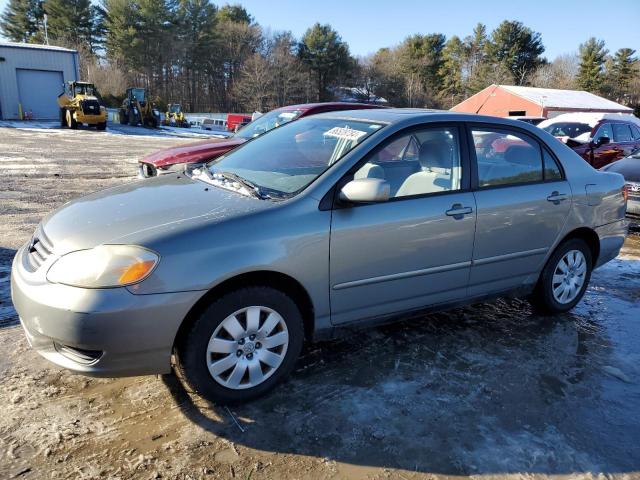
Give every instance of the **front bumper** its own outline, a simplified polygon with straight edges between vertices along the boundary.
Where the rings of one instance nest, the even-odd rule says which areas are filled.
[[[86,114],[80,110],[76,110],[73,114],[74,117],[77,122],[85,124],[89,124],[94,125],[94,124],[103,123],[107,122],[107,114],[106,112],[96,115]]]
[[[631,215],[638,216],[640,216],[640,195],[631,195],[630,193],[627,203],[627,213]]]
[[[34,273],[25,270],[22,258],[25,246],[17,252],[12,265],[11,280],[11,292],[13,303],[30,344],[40,354],[48,360],[60,366],[86,375],[110,377],[167,373],[171,370],[170,360],[173,345],[179,326],[203,292],[182,292],[147,295],[137,295],[125,288],[97,289],[86,289],[51,283],[45,280],[47,264]]]

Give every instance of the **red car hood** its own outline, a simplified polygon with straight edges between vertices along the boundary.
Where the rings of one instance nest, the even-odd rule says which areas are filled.
[[[140,162],[152,164],[157,168],[162,168],[177,164],[198,163],[211,160],[220,156],[247,141],[239,136],[227,139],[210,139],[193,143],[186,145],[164,149],[153,153],[141,159]]]

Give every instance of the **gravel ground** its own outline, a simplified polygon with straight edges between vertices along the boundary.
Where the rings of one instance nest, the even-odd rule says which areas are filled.
[[[553,318],[533,316],[525,302],[502,300],[413,319],[307,348],[292,378],[266,398],[231,410],[209,404],[183,390],[172,376],[117,379],[94,379],[73,375],[51,365],[30,350],[19,326],[9,296],[9,267],[16,249],[28,239],[40,218],[50,210],[83,193],[134,180],[136,159],[149,151],[187,141],[177,137],[130,135],[81,131],[0,128],[0,217],[0,405],[0,478],[240,478],[244,479],[323,478],[403,479],[463,477],[518,478],[555,477],[640,479],[640,236],[630,236],[621,257],[595,272],[585,299],[571,313]]]

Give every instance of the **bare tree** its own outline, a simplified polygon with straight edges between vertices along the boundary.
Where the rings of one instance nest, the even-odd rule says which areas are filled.
[[[239,104],[251,111],[256,111],[263,112],[271,106],[273,102],[273,84],[270,66],[267,61],[260,54],[255,53],[245,62],[240,71],[240,78],[236,81],[233,91],[233,96]]]
[[[579,59],[577,54],[566,54],[558,57],[551,63],[539,67],[536,71],[530,78],[531,85],[537,87],[546,88],[569,89],[575,88],[575,81],[579,68]]]

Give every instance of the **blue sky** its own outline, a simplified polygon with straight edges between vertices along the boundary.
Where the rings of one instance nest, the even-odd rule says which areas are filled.
[[[604,40],[611,51],[626,46],[640,51],[640,0],[619,0],[607,2],[588,0],[509,0],[394,0],[324,0],[320,1],[288,0],[239,0],[261,25],[277,30],[290,30],[299,38],[310,25],[317,21],[331,24],[349,44],[353,54],[360,55],[375,52],[378,48],[397,44],[410,34],[440,32],[448,37],[455,35],[462,37],[469,35],[477,22],[485,23],[490,31],[505,19],[521,21],[535,31],[540,32],[546,49],[545,55],[551,59],[560,54],[576,51],[579,45],[591,35]]]
[[[364,55],[375,52],[378,48],[397,44],[410,34],[440,32],[448,36],[457,35],[463,37],[470,34],[476,22],[485,23],[490,31],[505,19],[521,21],[531,28],[541,33],[546,50],[545,55],[551,59],[560,54],[576,51],[579,44],[591,36],[605,40],[608,50],[613,51],[622,47],[630,47],[640,51],[640,0],[617,0],[613,2],[586,0],[456,0],[398,0],[394,1],[384,0],[232,0],[231,3],[242,3],[261,26],[277,30],[290,30],[299,38],[308,27],[317,21],[331,24],[349,44],[353,55]],[[0,9],[4,9],[8,0],[0,0]],[[218,6],[227,2],[214,1]]]

